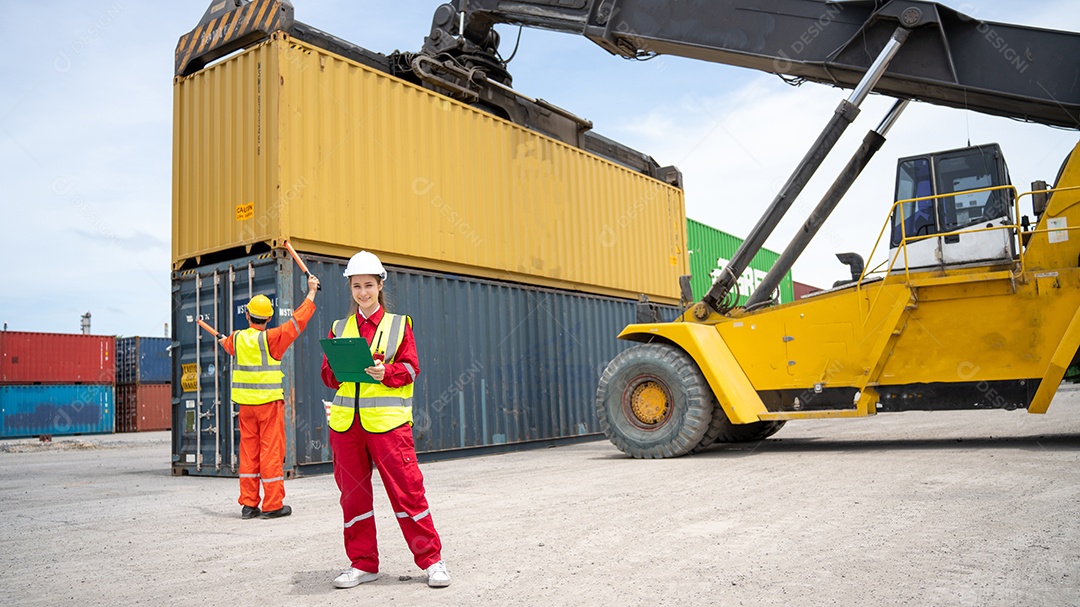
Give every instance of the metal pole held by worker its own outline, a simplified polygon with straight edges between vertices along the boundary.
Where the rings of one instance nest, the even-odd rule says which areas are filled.
[[[215,338],[219,340],[224,338],[227,336],[217,331],[215,328],[214,328],[202,320],[197,318],[197,324],[212,334]]]
[[[312,275],[306,265],[289,242],[286,239],[283,243],[284,248],[288,251],[294,260],[307,277]],[[322,290],[320,283],[317,287],[318,290]]]

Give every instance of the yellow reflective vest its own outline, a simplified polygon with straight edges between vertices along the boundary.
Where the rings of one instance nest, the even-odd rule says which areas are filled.
[[[231,398],[233,402],[243,405],[259,405],[284,399],[282,380],[284,375],[281,369],[281,361],[273,358],[269,353],[267,333],[250,327],[234,333],[234,361],[232,371]]]
[[[363,428],[369,432],[383,433],[413,422],[412,409],[413,383],[397,388],[391,388],[379,383],[343,382],[337,391],[330,409],[329,427],[336,432],[345,432],[351,427],[354,417],[359,416]],[[372,340],[371,353],[384,355],[384,363],[393,362],[394,357],[404,338],[406,325],[412,326],[409,316],[384,313]],[[334,322],[332,331],[335,338],[360,337],[356,314]]]

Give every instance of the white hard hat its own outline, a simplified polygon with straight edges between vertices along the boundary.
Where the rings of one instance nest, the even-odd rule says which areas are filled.
[[[374,254],[366,251],[360,251],[351,257],[343,274],[344,277],[349,277],[355,275],[373,275],[378,276],[381,280],[385,280],[387,276],[386,272],[378,257]]]

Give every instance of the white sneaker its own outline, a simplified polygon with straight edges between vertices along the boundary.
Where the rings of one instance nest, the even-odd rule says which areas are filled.
[[[345,570],[333,580],[333,585],[338,588],[351,588],[363,583],[374,581],[378,578],[378,573],[372,573],[351,567]]]
[[[445,587],[450,585],[451,579],[443,560],[433,564],[426,569],[428,576],[428,583],[429,587]]]

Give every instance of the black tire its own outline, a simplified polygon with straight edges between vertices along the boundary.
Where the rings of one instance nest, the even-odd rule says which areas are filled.
[[[785,425],[786,421],[760,421],[747,424],[731,424],[724,415],[724,426],[714,442],[719,443],[734,443],[755,442],[763,440],[776,433]]]
[[[716,404],[713,413],[713,417],[706,435],[698,446],[693,449],[690,453],[697,453],[716,443],[732,443],[755,442],[763,440],[779,431],[787,421],[762,421],[745,424],[737,425],[730,422],[722,406]]]
[[[629,456],[640,459],[679,457],[713,443],[716,435],[713,430],[714,410],[718,408],[713,393],[692,358],[680,349],[666,344],[644,344],[631,347],[614,358],[604,371],[597,390],[596,408],[602,430],[614,445]]]
[[[691,454],[700,452],[717,442],[720,437],[733,426],[730,422],[725,411],[716,400],[714,394],[713,398],[714,406],[711,420],[708,429],[699,444],[690,451]]]

